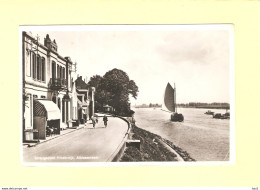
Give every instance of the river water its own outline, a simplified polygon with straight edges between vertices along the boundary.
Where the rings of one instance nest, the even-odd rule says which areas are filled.
[[[208,109],[180,108],[177,110],[184,115],[184,122],[170,122],[170,113],[163,111],[159,108],[154,109],[152,108],[134,108],[135,114],[136,125],[141,128],[151,132],[159,135],[173,142],[177,146],[178,146],[189,153],[191,157],[192,157],[198,161],[229,161],[230,131],[230,120],[226,119],[216,119],[212,118],[212,115],[208,115],[204,114]],[[225,113],[225,110],[218,110],[210,109],[217,113]]]

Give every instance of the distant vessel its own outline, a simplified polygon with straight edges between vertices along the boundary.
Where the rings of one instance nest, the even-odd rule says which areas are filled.
[[[222,118],[220,119],[230,119],[230,112],[226,111],[226,113],[224,114],[222,114]]]
[[[171,121],[176,121],[180,122],[184,121],[184,117],[181,113],[177,113],[176,100],[176,92],[175,83],[173,89],[169,82],[168,83],[165,90],[163,105],[163,110],[166,109],[166,111],[171,112]]]
[[[213,112],[209,110],[206,112],[205,113],[205,114],[210,115],[214,115],[214,112]]]
[[[230,119],[230,113],[228,112],[224,113],[226,114],[221,114],[219,113],[213,114],[213,118],[218,119]]]
[[[217,114],[213,114],[213,118],[220,119],[221,119],[222,115],[221,113],[215,113]]]

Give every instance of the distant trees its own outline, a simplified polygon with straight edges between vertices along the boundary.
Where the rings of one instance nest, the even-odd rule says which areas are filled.
[[[156,104],[150,103],[149,105],[145,104],[139,105],[134,106],[137,108],[157,108],[162,107],[162,105],[157,103]]]
[[[114,69],[109,71],[102,77],[98,75],[91,77],[89,83],[88,81],[88,85],[96,88],[96,94],[95,98],[96,104],[96,109],[98,110],[102,110],[103,106],[107,104],[111,106],[115,109],[115,113],[121,115],[129,115],[132,113],[130,109],[129,96],[130,95],[136,99],[138,94],[138,87],[134,81],[129,79],[129,77],[126,72],[123,71],[118,69]]]
[[[195,108],[210,108],[215,109],[213,108],[218,109],[228,109],[230,108],[230,104],[228,103],[221,103],[215,102],[211,103],[195,102],[191,102],[189,103],[183,103],[177,104],[177,107]],[[159,104],[155,104],[151,103],[150,104],[146,105],[148,104],[137,105],[134,107],[139,108],[149,108],[160,107],[163,105]]]
[[[190,102],[188,105],[188,106],[193,107],[197,107],[210,106],[225,107],[229,107],[229,104],[227,103],[220,103],[216,102],[210,103],[194,102]]]
[[[183,104],[177,104],[177,106],[182,107],[200,108],[212,108],[212,109],[214,108],[219,109],[217,108],[222,109],[228,109],[230,108],[230,104],[229,103],[219,102],[208,103],[198,102],[189,102],[191,103]]]
[[[150,103],[149,106],[150,107],[160,107],[162,106],[157,103],[155,104]]]

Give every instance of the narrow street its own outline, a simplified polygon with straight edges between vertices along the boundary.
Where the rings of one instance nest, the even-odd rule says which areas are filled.
[[[88,123],[86,127],[65,135],[37,145],[36,147],[23,147],[23,161],[26,162],[105,162],[109,160],[125,136],[128,129],[127,123],[121,119],[112,117],[108,117],[108,125],[105,129],[103,122],[103,118],[101,116],[94,129],[92,125]]]

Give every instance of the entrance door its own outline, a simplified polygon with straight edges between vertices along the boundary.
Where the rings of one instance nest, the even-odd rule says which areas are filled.
[[[65,122],[65,102],[62,98],[62,122]]]
[[[28,99],[26,100],[25,101],[25,110],[24,114],[25,122],[25,129],[32,129],[33,127],[32,122],[33,118],[32,111],[32,100],[31,95],[28,95]]]

